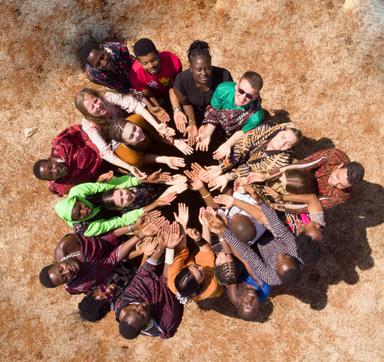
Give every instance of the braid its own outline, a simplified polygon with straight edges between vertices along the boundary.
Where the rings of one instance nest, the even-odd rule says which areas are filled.
[[[208,43],[204,41],[196,40],[191,43],[191,44],[187,52],[188,59],[189,63],[192,63],[192,59],[195,57],[200,56],[207,56],[211,60],[211,56],[209,51],[210,49]]]

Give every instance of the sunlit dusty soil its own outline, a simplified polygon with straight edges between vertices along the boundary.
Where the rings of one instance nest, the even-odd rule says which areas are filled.
[[[384,316],[383,193],[381,173],[383,169],[384,75],[384,3],[380,0],[319,0],[315,1],[263,0],[192,1],[42,0],[7,0],[1,2],[0,78],[2,95],[0,102],[1,121],[1,240],[0,244],[1,288],[0,299],[1,361],[24,360],[80,361],[85,360],[239,360],[353,360],[378,361],[384,359],[383,332]],[[68,125],[79,122],[80,118],[73,106],[74,93],[87,84],[76,56],[79,46],[91,35],[96,39],[122,39],[130,45],[142,36],[153,38],[159,49],[169,49],[178,54],[186,67],[186,51],[191,41],[201,39],[210,43],[214,64],[228,68],[237,79],[247,69],[259,71],[264,77],[263,104],[269,111],[284,110],[301,127],[308,138],[297,152],[301,156],[319,148],[335,146],[346,151],[350,157],[363,163],[366,169],[366,181],[355,189],[355,196],[350,203],[327,213],[328,228],[321,261],[315,269],[309,269],[297,288],[277,290],[270,303],[263,307],[259,322],[251,323],[236,319],[226,299],[208,301],[203,305],[189,304],[176,337],[166,341],[144,337],[129,342],[119,337],[113,313],[95,325],[80,320],[76,312],[81,296],[70,296],[61,289],[45,290],[40,287],[37,276],[41,267],[52,260],[53,249],[57,241],[69,229],[54,214],[53,208],[56,198],[48,193],[45,184],[32,178],[31,169],[35,159],[49,156],[51,139]],[[26,137],[25,130],[29,128],[34,135]]]

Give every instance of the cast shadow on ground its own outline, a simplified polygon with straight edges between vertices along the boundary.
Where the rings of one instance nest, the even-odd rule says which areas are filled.
[[[239,318],[237,314],[236,308],[232,304],[225,293],[221,297],[217,298],[203,300],[197,302],[198,307],[203,310],[207,311],[208,310],[214,310],[219,313],[226,315],[233,318]],[[265,323],[269,320],[269,316],[273,313],[273,304],[269,298],[266,302],[260,305],[259,312],[257,318],[255,322],[261,323]]]
[[[312,309],[321,310],[327,305],[327,293],[329,285],[337,284],[342,281],[351,285],[356,284],[359,280],[358,269],[365,270],[372,268],[374,263],[367,237],[367,228],[378,225],[384,222],[384,213],[382,209],[384,202],[384,188],[380,185],[364,181],[354,187],[352,199],[346,203],[327,210],[326,215],[327,227],[325,237],[321,247],[322,255],[319,263],[315,266],[305,268],[302,279],[296,286],[288,288],[283,286],[273,288],[273,295],[286,294],[294,296],[306,304],[310,304]]]

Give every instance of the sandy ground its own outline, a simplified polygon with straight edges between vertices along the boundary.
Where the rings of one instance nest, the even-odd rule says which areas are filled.
[[[60,0],[1,1],[0,79],[2,94],[0,101],[2,128],[0,135],[2,160],[0,172],[2,197],[0,203],[2,215],[0,248],[1,288],[0,300],[1,360],[104,361],[123,360],[213,360],[267,360],[384,361],[383,331],[384,317],[383,192],[381,172],[383,168],[384,81],[384,5],[382,0],[311,0],[216,0],[174,1]],[[61,289],[45,290],[40,287],[37,276],[41,267],[52,260],[53,249],[57,241],[69,229],[54,214],[53,208],[56,198],[48,193],[46,184],[32,178],[31,168],[35,160],[49,155],[51,139],[68,125],[79,122],[80,118],[73,106],[73,94],[87,83],[76,58],[77,48],[91,35],[98,40],[107,38],[125,40],[130,44],[142,36],[153,38],[159,49],[169,49],[179,55],[186,67],[186,51],[191,40],[202,39],[210,42],[214,64],[228,68],[237,79],[248,68],[259,72],[264,76],[263,103],[268,110],[285,110],[291,119],[301,127],[308,138],[298,151],[302,155],[322,147],[335,146],[346,151],[352,159],[362,162],[366,169],[366,181],[357,187],[351,203],[327,213],[328,228],[321,261],[315,269],[309,269],[297,288],[279,289],[264,307],[258,322],[250,323],[235,319],[226,299],[207,301],[204,305],[190,304],[176,336],[168,341],[142,337],[130,342],[119,337],[113,314],[97,324],[85,323],[78,318],[77,305],[81,297],[68,295]],[[27,139],[23,130],[36,127],[36,132]]]

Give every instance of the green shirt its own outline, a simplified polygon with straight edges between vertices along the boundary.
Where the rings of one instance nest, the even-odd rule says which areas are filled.
[[[211,106],[218,110],[222,109],[237,110],[246,110],[250,105],[253,101],[244,106],[236,106],[234,102],[236,88],[235,90],[236,83],[232,81],[228,81],[220,84],[216,89],[212,96],[211,101]],[[261,106],[260,106],[258,111],[254,114],[247,120],[243,126],[242,130],[244,133],[257,127],[262,121],[264,117],[264,112]]]
[[[128,176],[114,177],[109,181],[101,183],[85,183],[74,186],[70,191],[67,198],[58,202],[55,207],[55,210],[59,217],[66,221],[71,226],[77,223],[90,220],[99,213],[101,209],[100,207],[96,207],[86,199],[86,197],[97,193],[104,192],[118,188],[127,188],[140,185],[140,180],[136,178],[126,175]],[[119,217],[114,217],[110,219],[100,219],[90,222],[84,235],[87,236],[96,236],[127,225],[135,223],[136,221],[144,212],[142,208],[140,208],[126,213]],[[86,218],[79,220],[72,220],[72,210],[77,200],[92,208],[92,212]]]

